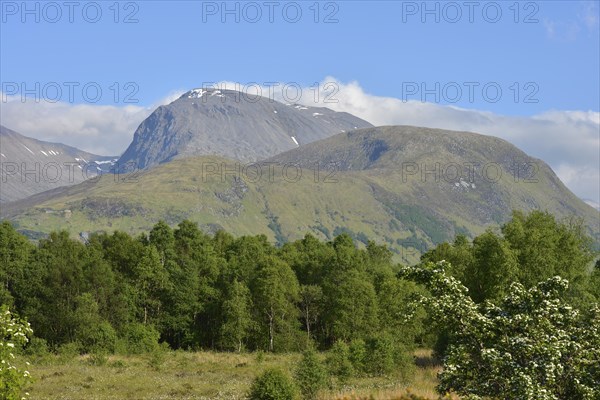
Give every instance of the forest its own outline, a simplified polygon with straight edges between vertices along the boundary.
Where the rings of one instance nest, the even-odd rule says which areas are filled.
[[[339,378],[356,373],[377,375],[404,368],[409,370],[415,348],[433,348],[446,367],[440,378],[441,391],[500,396],[510,382],[483,387],[451,371],[451,362],[476,367],[464,354],[473,354],[473,338],[484,334],[483,344],[494,340],[477,326],[484,317],[513,314],[533,315],[551,303],[561,309],[548,308],[548,319],[555,325],[531,331],[534,337],[566,324],[571,312],[581,313],[570,321],[586,332],[599,320],[594,307],[600,300],[600,263],[593,240],[587,236],[580,220],[560,220],[545,212],[535,211],[530,213],[514,212],[511,219],[498,230],[490,229],[472,240],[459,234],[452,243],[442,243],[422,255],[420,265],[406,266],[394,262],[392,253],[384,246],[371,241],[360,247],[344,232],[331,241],[322,241],[309,234],[300,240],[276,247],[264,235],[235,237],[221,230],[212,235],[202,232],[195,223],[185,220],[173,228],[160,221],[147,233],[134,237],[120,231],[92,234],[85,242],[71,237],[68,231],[55,232],[34,244],[7,222],[0,223],[0,301],[4,313],[12,313],[16,321],[27,321],[33,331],[24,348],[42,348],[53,353],[69,347],[81,354],[141,354],[163,347],[188,351],[209,350],[237,353],[255,352],[282,353],[316,351],[329,353],[330,372]],[[590,358],[581,361],[590,386],[600,382],[598,367],[598,332],[590,337]],[[596,394],[563,382],[548,383],[555,396],[538,398],[595,398]],[[516,299],[533,307],[525,314]],[[7,340],[12,334],[4,327],[0,339]],[[527,324],[514,331],[516,336],[528,330]],[[504,319],[499,326],[515,328]]]

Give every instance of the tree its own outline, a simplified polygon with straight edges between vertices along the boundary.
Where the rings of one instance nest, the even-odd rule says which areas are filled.
[[[12,305],[13,301],[13,294],[15,291],[15,282],[22,277],[23,271],[33,250],[33,247],[24,236],[18,233],[8,221],[0,222],[0,304]]]
[[[61,344],[72,342],[75,338],[75,332],[74,313],[77,306],[77,298],[85,290],[84,277],[84,268],[88,257],[86,247],[81,243],[69,238],[68,231],[52,232],[48,239],[41,240],[38,248],[33,254],[31,264],[25,268],[23,280],[19,285],[20,309],[21,313],[29,318],[37,335],[45,339],[52,344]]]
[[[519,281],[527,287],[532,287],[538,282],[559,275],[573,283],[577,283],[586,275],[588,266],[594,258],[595,253],[592,249],[592,239],[586,235],[581,221],[574,219],[559,222],[549,212],[533,211],[527,215],[521,212],[515,211],[510,221],[502,227],[502,233],[516,254],[519,266]]]
[[[302,358],[295,372],[295,379],[299,388],[303,398],[307,400],[313,400],[317,398],[318,392],[324,388],[327,384],[327,373],[318,356],[315,350],[309,347],[304,353]]]
[[[423,321],[425,314],[421,309],[417,314],[412,306],[412,300],[417,296],[420,291],[413,282],[392,277],[386,279],[382,282],[378,293],[379,317],[380,332],[388,333],[397,336],[399,340],[407,346],[413,346],[417,336],[423,334],[424,330]]]
[[[294,329],[294,325],[297,317],[297,311],[296,304],[298,300],[299,290],[299,286],[296,277],[290,267],[284,262],[277,258],[270,256],[260,261],[252,287],[255,307],[259,313],[259,319],[266,323],[268,330],[268,347],[269,351],[274,351],[274,341],[276,333],[286,329]]]
[[[152,244],[157,250],[160,256],[160,260],[163,266],[166,267],[167,261],[174,256],[174,246],[175,238],[174,233],[170,226],[162,220],[156,223],[150,232],[149,237],[149,244]]]
[[[591,275],[588,281],[588,292],[595,297],[596,302],[600,303],[600,259],[598,259],[593,270]]]
[[[311,339],[311,325],[316,322],[321,312],[323,295],[322,288],[316,285],[300,285],[300,307],[304,323],[307,333],[307,337],[310,342]]]
[[[442,394],[451,391],[470,399],[491,399],[590,400],[597,399],[597,389],[600,385],[600,308],[596,306],[583,315],[563,301],[562,294],[568,289],[568,282],[560,277],[552,277],[529,289],[518,283],[512,284],[504,298],[496,304],[488,302],[478,305],[468,296],[467,289],[456,280],[445,273],[447,262],[404,268],[401,274],[425,285],[432,293],[431,297],[423,297],[422,302],[434,316],[448,326],[453,338],[444,361],[444,370],[439,374],[440,382],[438,389]]]
[[[559,221],[549,212],[533,211],[528,214],[518,211],[514,211],[511,219],[502,227],[501,236],[489,231],[475,238],[471,246],[464,236],[458,235],[453,244],[443,243],[421,256],[422,262],[438,262],[444,260],[449,262],[448,274],[460,280],[468,289],[475,302],[482,302],[487,299],[494,300],[500,299],[513,281],[518,281],[528,288],[533,287],[539,282],[558,275],[570,281],[569,297],[582,303],[582,294],[584,295],[590,265],[597,253],[593,250],[592,239],[586,234],[582,221],[575,219],[567,219]]]
[[[332,339],[350,340],[354,338],[366,337],[377,330],[379,326],[378,319],[378,308],[376,292],[368,275],[352,269],[345,271],[333,271],[326,279],[323,290],[325,298],[325,310],[323,318],[328,327]]]
[[[214,285],[219,273],[218,262],[209,237],[202,232],[195,223],[185,220],[178,225],[174,233],[174,254],[169,261],[167,267],[172,285],[164,300],[166,311],[162,318],[163,332],[164,336],[174,347],[191,346],[198,345],[199,335],[214,337],[217,333],[217,323],[206,322],[206,310],[217,302],[218,295],[215,291]],[[210,327],[210,335],[207,334],[205,327]]]
[[[84,293],[76,298],[76,308],[74,314],[73,322],[76,328],[75,339],[81,346],[81,350],[85,352],[103,351],[113,352],[116,344],[116,333],[112,326],[107,322],[102,319],[99,313],[98,305],[90,293]]]
[[[222,306],[222,315],[223,321],[221,327],[221,345],[226,349],[234,349],[238,352],[242,352],[243,344],[249,334],[249,331],[253,323],[251,313],[251,303],[250,292],[246,285],[236,280],[231,285],[227,297]]]
[[[17,318],[10,312],[6,306],[0,306],[0,398],[7,400],[19,400],[23,399],[23,387],[32,381],[29,372],[14,365],[14,357],[13,352],[27,343],[33,332],[28,323]]]
[[[374,286],[378,292],[383,282],[394,275],[391,267],[392,265],[392,252],[384,245],[378,245],[372,241],[368,241],[366,252],[367,259],[366,260],[366,267],[367,273],[373,278]]]
[[[137,295],[137,302],[142,312],[141,320],[145,325],[152,320],[158,319],[160,313],[162,292],[168,288],[169,282],[168,275],[161,262],[159,253],[153,244],[145,248],[142,256],[135,268],[135,284]]]
[[[335,250],[329,245],[320,241],[311,234],[308,234],[302,239],[292,243],[286,243],[281,250],[281,256],[290,266],[294,271],[300,283],[304,285],[317,285],[321,284],[325,273],[325,266],[331,263],[331,261],[335,256]]]
[[[475,238],[473,242],[472,253],[472,262],[466,265],[464,275],[463,282],[468,289],[471,297],[475,302],[479,303],[485,300],[496,300],[502,297],[505,291],[513,281],[518,280],[518,266],[516,257],[506,241],[491,231],[487,232]]]

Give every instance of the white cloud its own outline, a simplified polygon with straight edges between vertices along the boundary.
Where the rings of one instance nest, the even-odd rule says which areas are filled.
[[[120,155],[130,143],[134,133],[140,123],[157,107],[162,104],[167,104],[182,94],[182,91],[175,91],[149,107],[130,105],[121,107],[86,104],[73,104],[62,102],[53,103],[45,101],[36,102],[28,99],[23,103],[20,96],[11,96],[0,93],[0,123],[10,129],[27,136],[46,141],[64,143],[99,155]]]

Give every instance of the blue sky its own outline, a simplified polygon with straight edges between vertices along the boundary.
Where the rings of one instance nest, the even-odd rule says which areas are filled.
[[[329,81],[339,89],[330,108],[350,112],[376,125],[402,124],[472,131],[504,138],[529,154],[548,163],[564,183],[580,197],[600,204],[600,1],[320,1],[258,1],[254,2],[192,1],[81,1],[29,2],[0,0],[0,123],[30,137],[69,144],[97,154],[119,155],[127,148],[138,125],[159,105],[170,102],[184,91],[212,82],[259,83],[263,88],[271,82],[301,86],[306,104],[316,82],[321,94]]]
[[[73,23],[69,22],[69,9],[58,1],[62,17],[54,24],[56,9],[39,2],[28,2],[26,8],[39,12],[25,15],[22,3],[2,0],[1,82],[26,82],[28,87],[49,82],[98,82],[106,93],[98,103],[114,103],[114,97],[107,94],[112,83],[135,82],[139,90],[134,97],[142,105],[150,105],[174,90],[191,88],[210,81],[265,82],[297,82],[306,87],[330,75],[343,82],[356,81],[371,95],[421,100],[422,85],[432,90],[439,81],[438,100],[431,93],[424,100],[472,108],[510,115],[530,115],[549,110],[599,110],[599,62],[598,2],[556,1],[526,2],[476,2],[471,10],[462,2],[437,2],[347,1],[318,3],[319,14],[315,23],[315,1],[298,2],[303,15],[296,24],[285,20],[294,20],[296,7],[284,2],[274,2],[273,23],[269,22],[269,9],[262,0],[245,7],[245,2],[213,2],[191,1],[154,1],[120,2],[116,24],[114,1],[99,2],[102,15],[96,23],[86,22],[95,18],[96,7],[87,6],[84,17],[84,2],[73,8]],[[503,93],[498,102],[494,86],[486,100],[481,88],[488,83],[499,86]],[[478,83],[471,103],[465,81]],[[238,13],[223,15],[225,8],[235,9],[237,3]],[[418,84],[419,92],[410,92],[412,82]],[[137,23],[123,23],[130,14]],[[257,8],[263,15],[252,23]],[[461,86],[463,93],[459,95],[452,82]],[[324,23],[328,15],[339,22]],[[74,102],[86,102],[82,96],[75,96]],[[424,15],[425,8],[440,11]],[[448,90],[444,95],[440,90],[449,83]],[[502,14],[497,18],[497,4]],[[517,97],[515,82],[520,90]]]

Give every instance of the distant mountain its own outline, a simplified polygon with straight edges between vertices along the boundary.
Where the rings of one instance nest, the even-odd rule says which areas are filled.
[[[148,168],[178,158],[207,155],[217,155],[245,162],[251,162],[267,158],[290,149],[343,132],[373,126],[360,118],[343,112],[335,112],[327,108],[302,106],[298,104],[286,104],[264,97],[251,97],[239,92],[230,90],[195,89],[186,93],[172,103],[158,108],[139,126],[134,135],[133,141],[119,160],[119,166],[130,170]]]
[[[21,199],[42,192],[59,187],[77,184],[88,178],[92,178],[104,172],[108,172],[116,160],[116,157],[99,156],[63,144],[46,142],[27,137],[0,125],[0,165],[1,169],[0,190],[0,204]]]
[[[547,210],[562,218],[582,218],[590,233],[600,242],[600,214],[571,193],[543,161],[530,157],[506,141],[473,133],[400,126],[363,129],[340,134],[287,152],[245,168],[219,156],[179,159],[133,175],[105,176],[101,179],[36,195],[5,207],[3,216],[11,219],[21,231],[36,235],[60,228],[70,229],[72,233],[119,229],[132,233],[148,230],[161,218],[173,225],[186,218],[198,222],[207,232],[223,228],[237,235],[262,233],[280,243],[302,237],[307,232],[329,239],[342,232],[349,232],[358,242],[366,242],[367,238],[386,244],[404,261],[415,261],[420,253],[433,245],[452,238],[458,233],[477,235],[508,220],[512,210]]]

